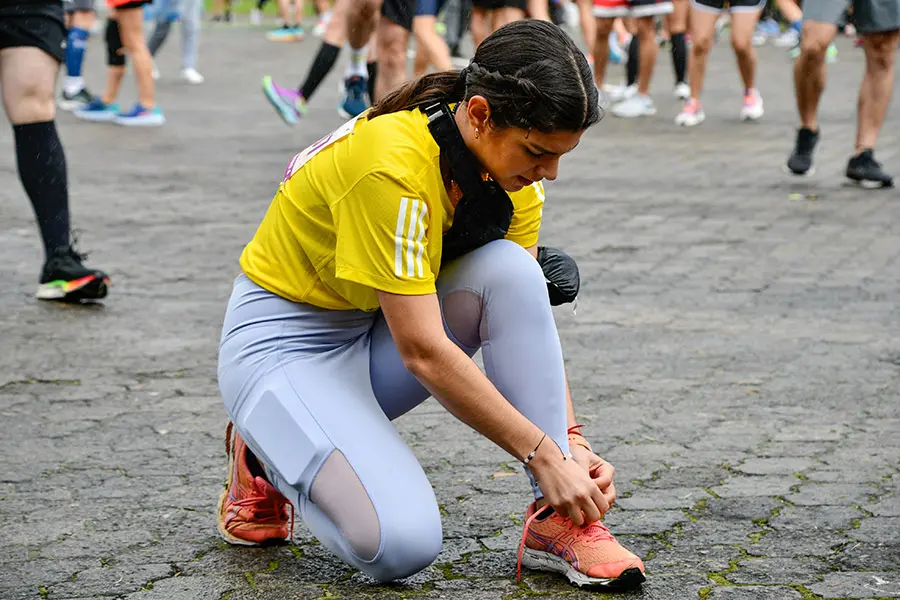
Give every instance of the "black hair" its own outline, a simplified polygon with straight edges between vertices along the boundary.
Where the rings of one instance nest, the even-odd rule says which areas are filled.
[[[498,128],[514,127],[548,133],[556,131],[581,131],[598,122],[603,115],[591,69],[584,55],[567,34],[554,24],[536,20],[522,20],[505,25],[486,38],[478,48],[472,61],[465,69],[428,74],[395,90],[372,107],[368,118],[442,102],[449,103],[465,101],[477,95],[486,98],[491,108],[491,123]]]

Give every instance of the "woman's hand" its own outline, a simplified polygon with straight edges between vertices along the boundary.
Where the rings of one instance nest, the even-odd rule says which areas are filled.
[[[574,459],[565,459],[555,444],[545,442],[528,465],[537,481],[546,500],[561,516],[570,518],[574,525],[579,526],[598,521],[609,508],[609,502],[588,469]],[[595,471],[603,477],[602,482],[609,482],[604,487],[608,490],[611,485],[611,466],[597,457],[605,467],[598,465]],[[615,495],[613,487],[613,500]]]
[[[613,466],[597,455],[583,446],[573,444],[570,447],[575,462],[584,468],[603,495],[609,507],[613,505],[616,499],[616,491],[613,479],[615,470]]]

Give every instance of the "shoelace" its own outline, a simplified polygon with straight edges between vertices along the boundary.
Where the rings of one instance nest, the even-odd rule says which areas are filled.
[[[614,537],[606,526],[601,521],[596,521],[585,527],[579,527],[574,525],[569,517],[561,519],[566,527],[573,531],[573,538],[577,540],[596,541],[615,541]],[[521,576],[522,560],[528,532],[533,521],[543,513],[551,509],[545,506],[544,508],[537,510],[525,521],[518,551],[517,564],[517,581],[521,581]]]
[[[264,523],[279,519],[283,513],[285,503],[290,507],[290,525],[289,536],[293,538],[295,519],[295,511],[293,503],[288,501],[283,501],[275,497],[260,494],[232,502],[236,506],[249,508],[255,520]],[[233,423],[229,421],[226,427],[225,440],[226,455],[231,456],[232,444]],[[254,490],[260,491],[254,479]]]
[[[259,489],[254,482],[254,489],[258,494],[232,502],[232,504],[239,507],[245,507],[249,509],[253,516],[253,521],[262,524],[278,524],[284,513],[284,508],[286,503],[290,508],[290,535],[292,538],[294,527],[294,510],[293,503],[287,502],[273,496],[269,496],[258,493]]]

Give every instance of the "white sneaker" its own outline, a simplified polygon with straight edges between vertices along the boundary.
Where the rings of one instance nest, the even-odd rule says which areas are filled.
[[[773,43],[778,47],[791,48],[795,46],[799,43],[799,34],[795,29],[789,28],[782,33]]]
[[[675,117],[675,122],[676,126],[691,127],[701,124],[705,119],[705,114],[699,102],[690,98],[685,104],[681,112]]]
[[[622,118],[633,118],[645,116],[651,116],[656,114],[656,109],[649,95],[640,94],[636,94],[611,108],[613,115]]]
[[[250,14],[250,24],[254,26],[261,25],[262,21],[262,11],[257,8],[252,8]]]
[[[675,86],[674,91],[674,95],[676,99],[682,100],[686,100],[690,98],[691,94],[691,90],[689,85],[684,82],[680,82]]]
[[[605,83],[602,90],[612,104],[618,103],[631,98],[636,95],[637,91],[636,83],[629,86],[622,84],[614,86]]]
[[[192,68],[187,68],[182,70],[181,77],[189,83],[194,84],[199,84],[203,83],[205,79],[196,69]]]
[[[764,115],[763,101],[757,89],[752,89],[747,92],[744,97],[744,101],[740,116],[742,121],[755,121],[760,119]]]
[[[159,70],[155,62],[154,63],[153,61],[152,66],[151,76],[153,80],[159,80],[161,75]]]

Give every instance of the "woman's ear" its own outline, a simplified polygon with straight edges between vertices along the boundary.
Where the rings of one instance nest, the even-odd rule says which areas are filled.
[[[467,101],[467,116],[470,124],[473,128],[477,128],[482,132],[486,131],[490,124],[491,109],[487,99],[482,96],[475,95]]]

